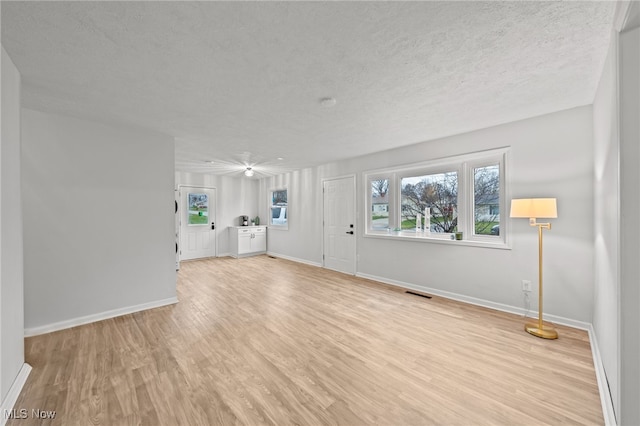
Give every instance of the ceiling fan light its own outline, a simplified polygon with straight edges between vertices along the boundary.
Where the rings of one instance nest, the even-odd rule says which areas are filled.
[[[252,177],[254,174],[254,172],[251,167],[248,167],[244,172],[245,176],[250,177]]]

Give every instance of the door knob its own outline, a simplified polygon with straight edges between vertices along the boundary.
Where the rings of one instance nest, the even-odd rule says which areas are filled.
[[[352,231],[348,231],[345,233],[353,235],[355,233]]]
[[[215,225],[213,221],[211,224],[211,229],[214,230],[215,230]]]

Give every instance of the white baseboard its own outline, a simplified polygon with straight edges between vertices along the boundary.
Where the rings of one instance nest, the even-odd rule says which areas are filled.
[[[528,312],[521,308],[455,293],[413,284],[396,280],[385,278],[363,273],[357,273],[356,276],[388,284],[395,286],[432,294],[441,297],[492,309],[523,316]],[[544,314],[544,318],[554,323],[588,331],[591,326],[590,323],[584,322],[549,314]]]
[[[220,253],[215,257],[231,257],[231,253]]]
[[[605,425],[608,426],[613,426],[617,425],[613,403],[606,376],[606,374],[600,352],[595,331],[591,324],[588,330],[594,365],[599,391]]]
[[[32,369],[30,365],[26,363],[24,363],[17,375],[1,405],[0,410],[1,415],[0,418],[0,426],[4,426],[8,420],[9,415],[14,407],[22,389],[23,388]]]
[[[133,313],[168,305],[178,303],[177,297],[173,297],[165,299],[141,304],[112,310],[90,315],[54,323],[46,325],[29,328],[25,328],[25,337],[29,337],[52,332],[70,328],[120,316]]]
[[[322,267],[321,263],[314,262],[303,259],[297,258],[268,251],[266,254],[273,257],[280,258],[287,260],[293,261],[298,263],[302,263],[308,265],[318,267]]]

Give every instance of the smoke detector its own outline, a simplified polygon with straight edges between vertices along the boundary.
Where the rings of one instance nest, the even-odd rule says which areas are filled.
[[[320,105],[326,108],[330,108],[336,105],[337,102],[335,98],[330,97],[326,97],[321,99],[320,98],[319,104],[320,102]]]

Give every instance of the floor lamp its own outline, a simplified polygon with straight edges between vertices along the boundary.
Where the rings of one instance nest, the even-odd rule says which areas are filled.
[[[557,339],[558,335],[556,330],[551,326],[543,325],[543,229],[551,229],[551,223],[538,223],[535,219],[544,218],[557,218],[557,206],[555,198],[534,198],[530,199],[513,199],[511,203],[511,208],[510,217],[515,218],[528,218],[530,225],[538,227],[538,240],[539,268],[538,272],[539,278],[539,308],[538,323],[525,323],[525,330],[529,333],[535,336],[547,339]]]

